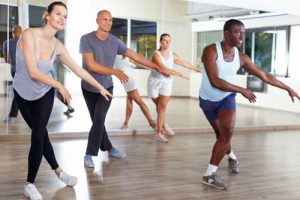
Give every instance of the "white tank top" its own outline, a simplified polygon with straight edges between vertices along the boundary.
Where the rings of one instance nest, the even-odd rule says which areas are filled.
[[[165,67],[170,68],[168,69],[173,69],[174,61],[173,51],[172,53],[170,50],[169,55],[169,56],[166,60],[163,56],[160,51],[157,50],[153,53],[157,53],[159,56],[161,60]],[[156,78],[168,78],[166,77],[160,73],[155,70],[151,69],[151,73],[150,75]],[[169,77],[170,79],[172,78],[170,77]]]
[[[220,42],[216,42],[215,45],[216,45],[217,55],[216,63],[218,70],[218,77],[232,84],[233,84],[236,75],[238,70],[240,67],[240,62],[238,49],[235,46],[234,51],[234,56],[233,61],[229,62],[224,61],[222,50]],[[204,67],[203,65],[202,70],[203,74],[202,76],[202,80],[199,92],[199,96],[203,99],[211,101],[219,101],[223,99],[229,95],[233,93],[231,92],[227,92],[220,90],[216,88],[211,85]]]

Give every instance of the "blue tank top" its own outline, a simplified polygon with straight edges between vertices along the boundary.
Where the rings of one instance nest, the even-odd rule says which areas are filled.
[[[45,84],[38,81],[32,80],[30,77],[25,63],[24,56],[23,52],[17,48],[16,53],[16,71],[15,76],[13,82],[13,87],[17,92],[20,96],[26,100],[31,101],[39,99],[45,95],[51,88],[50,86]],[[56,40],[56,44],[50,60],[37,60],[37,65],[38,69],[47,75],[51,77],[52,77],[51,73],[54,69],[54,65],[56,56],[56,47],[58,43],[58,40]],[[34,31],[32,29],[33,36],[35,41]]]
[[[224,61],[222,50],[220,42],[216,42],[217,57],[216,64],[218,68],[218,77],[221,79],[225,80],[225,81],[233,84],[234,79],[237,72],[240,67],[240,62],[238,49],[235,46],[234,51],[234,57],[232,61],[228,62]],[[233,93],[220,90],[216,88],[211,85],[204,67],[203,65],[202,70],[203,74],[202,75],[202,80],[199,92],[199,95],[202,99],[212,101],[220,101],[229,95]]]

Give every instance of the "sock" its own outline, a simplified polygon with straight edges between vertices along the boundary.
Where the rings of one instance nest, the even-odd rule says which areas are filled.
[[[218,167],[214,165],[210,164],[209,164],[207,169],[205,173],[205,176],[207,176],[211,175],[217,171]]]
[[[231,150],[229,154],[227,154],[229,158],[236,160],[237,160],[237,158],[233,151]]]
[[[74,109],[69,105],[67,105],[68,110],[69,109]]]

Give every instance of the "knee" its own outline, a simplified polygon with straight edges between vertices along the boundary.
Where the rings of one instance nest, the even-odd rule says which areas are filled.
[[[43,133],[39,132],[35,132],[34,129],[31,136],[31,144],[35,146],[38,146],[43,144],[44,137]]]

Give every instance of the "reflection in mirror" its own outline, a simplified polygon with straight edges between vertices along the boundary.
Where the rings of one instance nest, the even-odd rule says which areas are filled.
[[[36,5],[24,4],[22,6],[15,4],[10,4],[8,0],[4,2],[0,1],[0,99],[1,103],[0,114],[0,122],[1,134],[11,134],[30,133],[29,129],[22,118],[21,114],[12,114],[15,109],[11,109],[12,107],[13,94],[11,68],[9,64],[10,60],[8,56],[8,62],[4,59],[3,54],[3,46],[4,42],[8,40],[13,38],[12,30],[14,26],[19,24],[25,28],[28,26],[31,27],[39,27],[43,26],[42,15],[47,8],[42,4],[46,2],[39,2],[40,5]],[[64,76],[65,72],[64,68],[61,64],[57,63],[57,70],[53,72],[60,81],[64,82]],[[56,36],[59,40],[64,43],[64,31],[59,31]],[[8,43],[7,48],[5,48],[7,52],[11,52],[13,45],[8,45],[12,43]],[[21,14],[22,18],[23,19],[19,20],[19,15]],[[62,111],[64,108],[58,109]],[[55,105],[58,101],[55,101]],[[26,25],[27,21],[29,23]],[[63,112],[60,113],[63,115]]]
[[[13,93],[12,88],[12,79],[10,67],[10,64],[8,64],[10,61],[9,51],[11,42],[8,42],[8,39],[12,38],[12,30],[13,26],[18,24],[19,19],[18,15],[19,15],[18,7],[14,5],[10,5],[8,0],[8,3],[4,4],[5,3],[0,3],[0,87],[1,109],[0,115],[1,117],[1,126],[2,133],[8,133],[8,127],[6,123],[2,123],[2,120],[8,120],[6,117],[9,110],[9,105],[11,104],[12,94]]]

